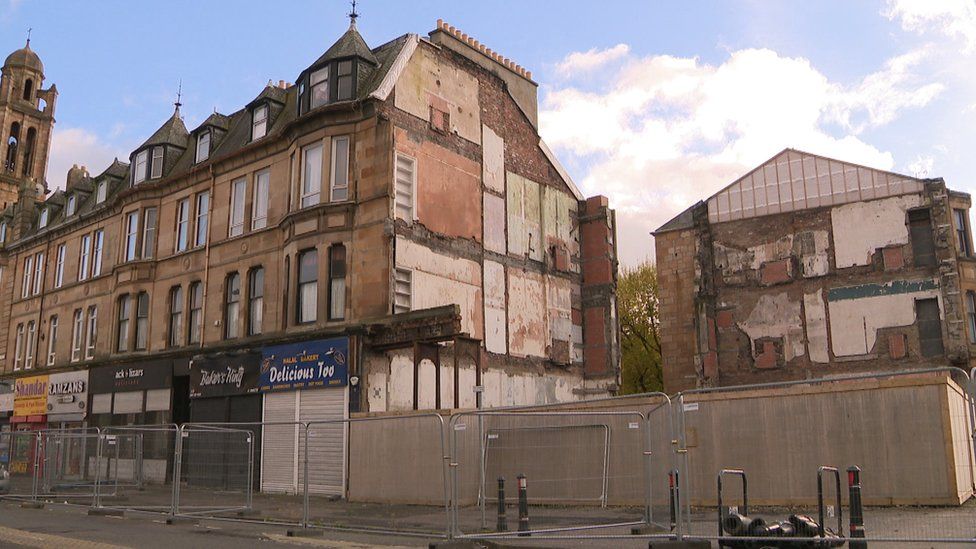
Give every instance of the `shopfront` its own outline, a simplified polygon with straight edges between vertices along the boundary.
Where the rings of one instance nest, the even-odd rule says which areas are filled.
[[[171,360],[159,360],[96,368],[92,369],[89,374],[90,382],[90,424],[97,427],[164,424],[172,422],[172,385],[173,373]]]
[[[78,371],[53,374],[49,375],[48,392],[46,409],[48,429],[78,429],[84,427],[88,409],[88,384],[89,376],[88,371]]]
[[[7,467],[9,466],[10,446],[10,428],[9,420],[13,412],[14,402],[14,394],[11,385],[6,384],[6,382],[0,382],[0,465]]]
[[[190,469],[195,471],[196,482],[216,487],[230,485],[242,476],[249,462],[254,464],[252,473],[255,483],[259,481],[260,468],[262,397],[258,392],[259,373],[262,356],[261,352],[243,352],[239,353],[224,353],[196,357],[191,361],[189,372],[190,422],[196,424],[220,424],[227,423],[244,424],[240,428],[253,432],[253,462],[238,437],[212,436],[208,442],[209,448],[205,455],[189,452],[184,453],[190,461]]]
[[[19,378],[14,381],[14,396],[13,415],[10,420],[11,431],[18,432],[23,432],[40,430],[46,428],[46,416],[48,385],[48,375],[26,377]],[[10,455],[10,472],[16,474],[27,474],[33,470],[35,443],[34,436],[14,435],[11,439],[9,451]]]
[[[263,395],[263,421],[267,423],[334,421],[348,419],[348,374],[349,338],[341,337],[268,347],[262,350],[259,387]],[[308,448],[309,493],[345,496],[347,425],[339,422],[313,425],[310,430]],[[276,428],[268,426],[262,436],[261,471],[261,489],[266,492],[295,493],[300,491],[304,480],[300,457],[305,452],[301,430]]]

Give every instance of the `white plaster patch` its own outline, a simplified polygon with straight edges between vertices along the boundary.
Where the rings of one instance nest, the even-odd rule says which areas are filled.
[[[835,264],[837,268],[843,268],[870,263],[872,254],[878,249],[893,245],[905,244],[910,241],[906,219],[906,210],[922,205],[922,197],[917,194],[912,194],[878,200],[851,203],[831,209],[831,219],[834,243]]]
[[[504,198],[487,193],[483,193],[483,201],[484,221],[483,238],[485,249],[502,254],[506,253],[506,240],[505,229],[506,223],[505,202]]]
[[[446,305],[458,304],[461,309],[461,318],[462,330],[478,338],[482,338],[481,266],[473,261],[441,254],[399,235],[396,242],[396,267],[410,269],[412,273],[412,308],[416,310]]]
[[[485,347],[488,352],[503,354],[507,351],[506,342],[506,283],[504,266],[497,262],[486,260],[483,265],[484,269],[484,302],[485,324]]]
[[[528,255],[531,259],[542,260],[544,249],[542,237],[540,184],[513,173],[507,171],[506,176],[507,181],[506,202],[508,218],[508,252],[513,255],[522,256]]]
[[[822,289],[815,292],[804,295],[804,307],[806,323],[807,344],[810,360],[816,363],[829,363],[826,309],[824,304]]]
[[[499,136],[487,125],[483,125],[483,141],[482,145],[483,163],[483,182],[486,187],[496,192],[502,193],[505,191],[504,168],[504,140]]]
[[[432,100],[445,102],[449,110],[451,129],[461,137],[477,144],[481,144],[482,128],[480,117],[481,112],[478,95],[479,85],[477,78],[461,69],[443,61],[429,49],[421,46],[410,59],[395,86],[394,102],[396,107],[426,121],[430,120],[430,108]]]
[[[542,276],[534,273],[510,267],[508,271],[509,325],[509,353],[515,356],[529,356],[546,357],[547,329],[544,304],[545,294]]]
[[[783,342],[784,358],[788,362],[794,358],[805,354],[804,338],[800,302],[791,301],[785,292],[773,295],[765,294],[760,297],[747,319],[737,325],[750,337],[752,350],[755,355],[755,340],[765,337],[774,338],[782,338]]]
[[[834,356],[855,356],[868,354],[875,346],[878,330],[882,328],[905,326],[909,326],[915,323],[915,299],[939,297],[939,289],[917,292],[867,297],[829,302],[831,342]],[[940,316],[942,309],[942,303],[940,298]]]

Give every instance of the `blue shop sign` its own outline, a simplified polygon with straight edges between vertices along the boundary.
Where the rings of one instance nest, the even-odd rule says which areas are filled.
[[[260,391],[274,391],[326,387],[341,387],[347,385],[348,373],[347,359],[349,352],[349,338],[344,337],[275,346],[263,349],[259,383]]]

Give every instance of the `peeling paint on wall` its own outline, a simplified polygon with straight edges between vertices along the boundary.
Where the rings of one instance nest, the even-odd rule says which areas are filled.
[[[565,363],[571,362],[572,333],[571,304],[571,286],[568,280],[555,277],[547,276],[546,281],[548,292],[548,311],[549,335],[547,344],[554,350],[549,355],[558,362]]]
[[[517,405],[539,405],[580,400],[573,390],[581,387],[579,378],[548,371],[545,376],[534,373],[511,374],[501,370],[492,369],[482,372],[482,383],[484,387],[483,404],[486,408]],[[369,390],[369,403],[371,412],[412,410],[413,373],[412,350],[396,350],[371,359],[367,383]],[[476,379],[474,367],[463,365],[459,369],[459,406],[470,410],[476,406],[474,388]],[[432,362],[423,361],[420,368],[419,398],[422,404],[434,405],[435,371]],[[441,407],[453,407],[453,364],[448,352],[441,357]]]
[[[485,349],[490,352],[502,354],[506,352],[506,283],[504,265],[487,259],[484,263],[484,289],[485,301],[484,305],[485,317]]]
[[[922,196],[914,194],[871,201],[851,203],[831,209],[831,220],[834,242],[835,264],[839,268],[870,264],[872,255],[879,248],[894,245],[908,244],[909,238],[906,216],[907,210],[922,205]]]
[[[799,258],[802,276],[806,279],[826,275],[829,269],[829,260],[828,256],[829,238],[827,231],[804,231],[786,235],[774,241],[753,246],[744,250],[725,245],[717,241],[712,244],[715,257],[715,264],[722,269],[723,277],[728,279],[749,270],[758,271],[766,263],[795,257]]]
[[[461,137],[480,145],[482,130],[480,117],[481,111],[479,104],[479,84],[477,78],[463,70],[442,60],[426,48],[417,48],[406,68],[396,84],[394,98],[395,106],[425,121],[430,121],[430,109],[432,104],[441,105],[446,104],[449,111],[451,131],[455,131]]]
[[[482,322],[481,265],[472,261],[439,253],[399,235],[396,241],[396,267],[410,269],[412,273],[412,308],[416,310],[452,304],[459,304],[461,311],[461,322],[462,330],[477,338],[482,338]]]
[[[829,363],[826,309],[821,289],[811,293],[804,294],[804,309],[806,322],[807,342],[808,351],[811,361],[819,363]]]
[[[506,225],[505,202],[503,198],[484,192],[483,197],[484,221],[484,245],[487,250],[502,254],[506,253],[506,240],[505,229]]]
[[[750,337],[752,352],[756,353],[756,340],[763,338],[782,338],[783,344],[784,359],[788,362],[794,358],[805,354],[803,329],[800,302],[790,300],[786,292],[775,294],[766,294],[761,296],[747,319],[737,325]]]
[[[500,193],[505,193],[504,148],[504,140],[499,136],[487,125],[483,125],[483,140],[482,144],[483,166],[483,182],[488,189]]]
[[[509,172],[507,176],[508,249],[508,253],[519,256],[526,256],[541,261],[543,257],[543,247],[541,225],[541,208],[540,185],[533,181]]]
[[[915,321],[915,300],[936,297],[940,299],[940,312],[942,308],[940,292],[933,281],[918,281],[914,283],[896,281],[884,285],[874,284],[864,285],[848,288],[834,288],[828,292],[829,322],[833,353],[837,356],[854,356],[865,355],[871,352],[876,342],[878,330],[883,328],[913,325]],[[836,292],[839,297],[836,301],[832,295]],[[861,293],[865,297],[850,297]]]
[[[515,268],[508,268],[509,326],[509,353],[514,356],[531,356],[546,357],[547,329],[545,308],[541,306],[545,299],[543,279],[539,274]]]

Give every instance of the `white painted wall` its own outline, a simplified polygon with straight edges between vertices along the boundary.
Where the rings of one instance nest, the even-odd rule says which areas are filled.
[[[462,330],[477,338],[482,338],[481,322],[483,306],[481,296],[481,265],[476,262],[439,253],[399,235],[396,242],[396,267],[412,270],[412,308],[416,310],[446,305],[456,304],[460,305]]]
[[[430,115],[431,96],[447,102],[449,106],[450,121],[452,128],[461,137],[480,145],[482,133],[478,93],[479,87],[477,79],[463,70],[448,63],[443,62],[432,52],[422,46],[416,49],[395,87],[394,106],[428,122]]]
[[[505,193],[504,146],[504,140],[499,136],[487,125],[483,125],[483,135],[482,148],[483,162],[483,182],[486,188],[499,193]]]
[[[528,356],[545,357],[548,332],[547,328],[545,303],[546,295],[542,275],[510,266],[508,270],[508,285],[509,313],[508,317],[509,353],[514,356]]]
[[[484,265],[484,303],[485,325],[485,347],[489,352],[503,354],[507,352],[506,317],[506,288],[505,269],[502,264],[485,259]]]
[[[922,196],[914,194],[877,200],[853,203],[833,208],[831,212],[831,218],[836,268],[842,268],[869,264],[873,253],[879,248],[908,243],[909,237],[906,210],[922,205]]]
[[[940,316],[943,308],[938,289],[919,292],[877,296],[828,302],[832,348],[835,356],[854,356],[868,354],[875,346],[878,329],[892,327],[909,326],[915,323],[915,299],[940,298]]]

